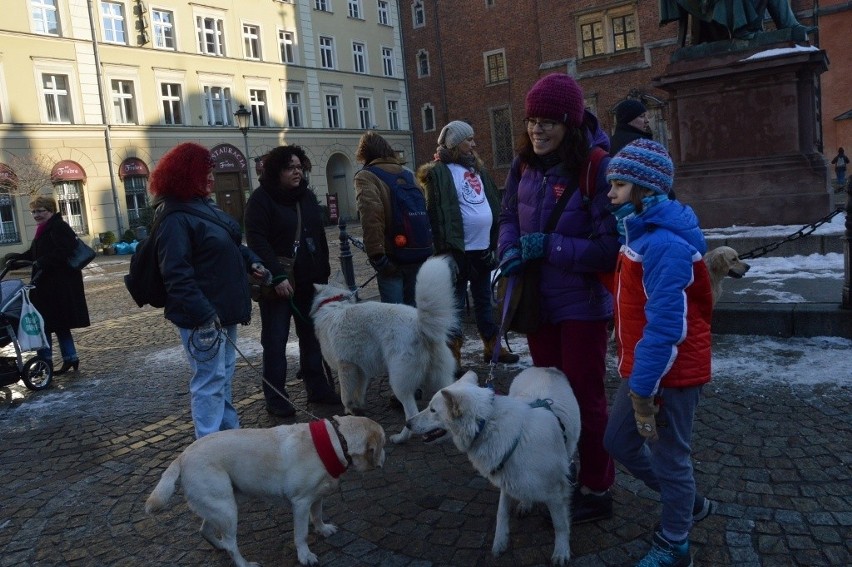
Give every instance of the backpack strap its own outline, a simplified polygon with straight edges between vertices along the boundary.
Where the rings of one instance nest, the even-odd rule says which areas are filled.
[[[579,186],[582,198],[584,208],[588,209],[595,195],[596,189],[596,182],[599,172],[600,164],[603,158],[609,155],[607,152],[598,146],[594,146],[589,153],[588,159],[580,175]]]

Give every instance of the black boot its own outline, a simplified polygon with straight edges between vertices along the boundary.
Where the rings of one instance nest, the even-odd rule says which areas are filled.
[[[307,396],[307,402],[326,405],[342,405],[341,397],[338,395],[333,386],[325,376],[305,376],[301,371],[296,375],[303,380]]]
[[[63,361],[63,364],[60,369],[54,371],[53,374],[54,376],[63,374],[67,372],[73,368],[74,372],[77,372],[79,367],[79,359],[72,361]]]

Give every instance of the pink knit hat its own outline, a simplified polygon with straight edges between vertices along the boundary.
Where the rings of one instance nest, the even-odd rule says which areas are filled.
[[[575,80],[568,75],[559,73],[555,73],[545,76],[536,82],[527,94],[525,103],[526,117],[546,118],[565,123],[569,126],[578,127],[582,124],[584,115],[584,103],[582,90]]]

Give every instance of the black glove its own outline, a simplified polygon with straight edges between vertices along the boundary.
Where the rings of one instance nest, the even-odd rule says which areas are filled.
[[[380,256],[376,256],[369,259],[370,264],[375,269],[377,273],[383,277],[391,277],[398,274],[398,268],[385,254]]]
[[[480,259],[488,271],[492,271],[496,269],[498,265],[498,260],[497,256],[496,251],[492,249],[490,249],[483,251]]]
[[[466,254],[461,251],[453,249],[449,251],[449,255],[452,259],[451,268],[453,271],[453,282],[454,284],[460,281],[468,281],[469,267]],[[453,264],[455,264],[455,268],[453,269]]]

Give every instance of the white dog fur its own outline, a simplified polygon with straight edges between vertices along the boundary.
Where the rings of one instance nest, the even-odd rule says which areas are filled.
[[[456,363],[446,342],[451,329],[457,324],[457,319],[450,268],[445,257],[433,257],[425,262],[418,273],[416,285],[416,307],[371,301],[356,304],[346,290],[318,284],[311,314],[324,358],[338,374],[341,397],[347,413],[360,415],[364,412],[367,385],[374,376],[388,374],[391,390],[403,406],[406,420],[418,412],[415,397],[416,389],[426,387],[433,392],[452,383]],[[410,431],[405,426],[401,432],[389,438],[395,443],[405,442],[410,436]]]
[[[145,508],[149,514],[164,508],[175,489],[176,481],[180,478],[183,491],[190,509],[202,519],[200,534],[214,547],[227,551],[237,567],[254,567],[258,564],[247,562],[239,552],[236,541],[238,513],[236,496],[246,495],[277,501],[284,495],[292,503],[295,544],[299,562],[306,565],[315,565],[319,562],[306,543],[309,519],[317,532],[326,537],[337,532],[336,526],[322,522],[322,497],[338,489],[339,481],[327,472],[314,445],[308,424],[302,423],[265,429],[237,429],[218,432],[198,439],[187,448],[170,464],[147,500]],[[365,471],[383,465],[385,436],[382,427],[377,423],[364,417],[335,417],[356,471]],[[330,422],[324,420],[334,450],[343,465],[346,453]]]
[[[736,250],[727,246],[721,246],[708,251],[704,256],[704,260],[709,272],[711,283],[711,288],[714,306],[722,294],[723,282],[725,277],[728,276],[737,279],[743,277],[751,267],[740,259]]]
[[[532,367],[523,371],[513,380],[508,396],[499,396],[491,389],[479,386],[476,375],[469,371],[457,382],[437,392],[426,409],[409,420],[408,425],[414,433],[422,435],[428,443],[450,435],[457,448],[466,454],[477,471],[500,489],[500,494],[492,552],[496,556],[505,551],[509,543],[510,498],[517,500],[525,508],[542,501],[549,509],[555,533],[552,563],[565,566],[570,558],[570,506],[574,488],[571,476],[571,465],[580,433],[580,417],[578,404],[565,375],[557,369]],[[543,399],[550,407],[537,407]]]

